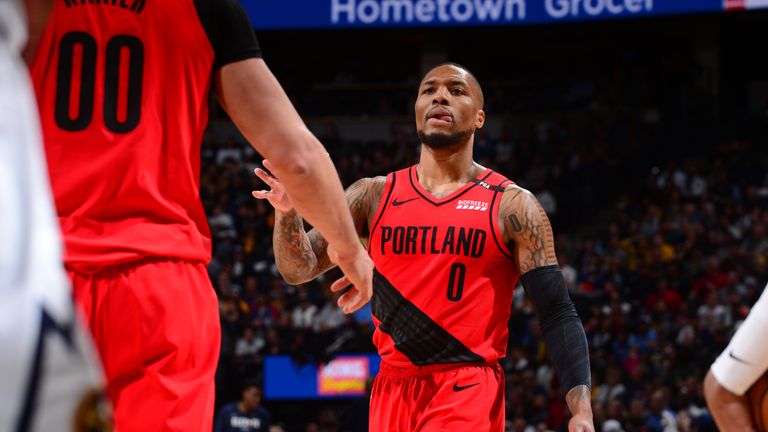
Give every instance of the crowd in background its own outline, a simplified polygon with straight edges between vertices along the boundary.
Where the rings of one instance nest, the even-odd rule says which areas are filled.
[[[596,190],[588,207],[563,206],[573,192],[586,201],[578,183],[568,179],[589,172],[598,177],[603,169],[623,170],[622,161],[611,167],[580,153],[571,153],[569,164],[518,164],[530,168],[517,172],[523,187],[529,184],[555,220],[558,255],[571,293],[585,325],[591,348],[596,422],[610,430],[676,430],[660,426],[672,420],[680,431],[703,430],[710,425],[701,392],[701,378],[768,281],[768,176],[758,148],[748,141],[734,139],[702,158],[670,160],[664,165],[650,167],[645,176],[620,180],[637,184],[606,202]],[[236,399],[237,382],[247,378],[261,379],[263,355],[290,354],[297,363],[328,361],[336,352],[372,352],[370,319],[364,313],[345,317],[329,297],[328,283],[332,277],[297,286],[284,284],[275,269],[271,247],[272,209],[249,196],[252,189],[262,188],[251,175],[259,157],[245,147],[226,142],[207,144],[203,194],[215,243],[210,272],[220,296],[223,338],[219,382],[222,398]],[[518,288],[510,328],[510,355],[504,363],[508,381],[508,416],[514,430],[524,431],[541,423],[558,430],[567,415],[546,357],[538,325],[522,290]],[[385,158],[393,149],[344,146],[342,139],[325,139],[346,184],[362,176],[388,172],[417,159],[415,142],[407,142],[401,158]],[[488,150],[487,160],[504,162],[507,143],[498,139]],[[579,220],[581,229],[572,227],[562,219]],[[524,156],[513,148],[511,158],[520,161]]]
[[[479,131],[475,144],[475,160],[506,175],[536,194],[553,223],[558,257],[570,291],[585,326],[591,353],[595,423],[598,431],[715,431],[704,401],[701,382],[708,367],[723,348],[768,281],[768,154],[765,150],[765,119],[750,122],[759,126],[736,129],[733,124],[714,124],[715,102],[704,97],[708,74],[690,58],[665,54],[666,64],[644,60],[649,51],[625,53],[619,65],[598,75],[576,69],[569,79],[540,86],[541,77],[511,85],[481,74],[489,115],[504,120],[498,133]],[[263,382],[263,358],[272,354],[290,355],[297,364],[326,362],[339,352],[373,352],[371,321],[367,309],[347,317],[336,307],[328,289],[335,273],[295,287],[284,283],[275,268],[272,247],[273,211],[268,203],[251,198],[251,191],[264,188],[253,174],[261,159],[222,119],[212,121],[204,141],[201,192],[214,240],[213,259],[208,269],[220,299],[222,338],[220,366],[217,375],[217,405],[237,400],[242,381]],[[514,297],[507,358],[501,362],[506,373],[508,430],[519,432],[562,430],[569,416],[531,307],[519,286]],[[360,177],[381,175],[417,162],[419,143],[414,131],[393,120],[390,136],[367,140],[344,139],[332,117],[313,118],[320,138],[332,156],[345,187]],[[366,92],[353,61],[328,80],[337,84],[297,98],[300,113],[348,115],[357,108],[407,118],[412,96],[381,85],[376,91]],[[280,403],[266,401],[274,422],[289,431],[365,431],[360,421],[361,406],[355,402],[305,402],[310,409],[282,416]]]

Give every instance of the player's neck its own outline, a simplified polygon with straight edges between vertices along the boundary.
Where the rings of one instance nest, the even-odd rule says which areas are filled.
[[[418,180],[422,187],[431,193],[437,196],[450,194],[454,190],[473,180],[486,169],[472,159],[472,145],[466,145],[458,149],[433,149],[423,144],[421,154],[417,168]]]

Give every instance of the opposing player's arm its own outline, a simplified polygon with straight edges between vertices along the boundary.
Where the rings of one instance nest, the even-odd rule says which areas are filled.
[[[736,395],[719,383],[711,370],[707,374],[704,381],[704,393],[707,404],[714,419],[719,429],[725,432],[737,431],[746,432],[753,432],[756,430],[753,423],[749,406],[745,395]]]
[[[276,219],[273,237],[273,245],[277,267],[284,279],[291,284],[299,284],[313,279],[330,269],[334,266],[327,254],[328,243],[318,230],[313,229],[306,233],[302,218],[295,209],[285,211],[276,210]],[[356,231],[361,238],[366,238],[369,234],[368,230],[385,185],[386,177],[362,178],[352,184],[345,192],[346,199]]]
[[[553,231],[547,215],[533,194],[517,186],[508,186],[502,197],[499,216],[503,240],[513,252],[521,273],[521,281],[539,316],[549,353],[565,392],[567,402],[578,430],[588,430],[592,420],[590,397],[591,376],[587,343],[583,327],[565,285],[555,252]]]
[[[724,432],[737,431],[751,432],[757,429],[753,422],[751,412],[753,408],[747,393],[757,385],[768,369],[768,347],[764,342],[765,335],[768,330],[768,285],[753,306],[744,323],[740,326],[727,346],[712,365],[704,381],[704,394],[711,413],[719,429]]]

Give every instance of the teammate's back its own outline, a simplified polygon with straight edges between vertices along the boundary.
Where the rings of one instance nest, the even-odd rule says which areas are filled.
[[[33,75],[39,102],[54,194],[66,243],[65,262],[77,268],[114,264],[134,260],[142,256],[159,256],[203,261],[209,258],[210,237],[203,208],[199,201],[199,147],[208,116],[207,103],[214,63],[212,2],[187,0],[128,0],[98,3],[70,0],[57,2],[34,64]]]
[[[354,286],[346,307],[356,309],[370,298],[372,263],[359,243],[343,197],[343,191],[328,154],[308,130],[263,60],[251,25],[238,0],[58,0],[33,67],[55,200],[66,243],[65,258],[77,301],[87,318],[108,376],[107,392],[115,404],[116,430],[211,431],[215,376],[220,338],[217,299],[205,267],[210,254],[210,235],[199,196],[200,142],[207,120],[208,95],[213,83],[220,102],[254,148],[274,162],[275,170],[290,186],[290,193],[308,214],[309,221],[329,235],[338,252],[339,265]]]

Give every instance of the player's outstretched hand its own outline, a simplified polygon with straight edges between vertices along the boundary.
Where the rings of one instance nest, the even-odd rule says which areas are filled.
[[[595,430],[592,419],[591,417],[583,414],[576,414],[570,419],[568,427],[569,432],[595,432]]]
[[[361,245],[354,256],[348,257],[342,257],[332,245],[329,245],[327,251],[330,260],[337,265],[344,274],[344,276],[335,281],[330,288],[332,292],[339,292],[349,287],[350,289],[340,296],[337,303],[346,315],[362,308],[371,298],[372,294],[373,262]]]
[[[282,183],[276,178],[260,168],[255,168],[254,173],[269,186],[270,190],[265,190],[253,191],[252,194],[256,199],[266,199],[275,209],[284,213],[293,210],[293,204]],[[271,163],[266,158],[263,162],[264,167],[272,171]]]

